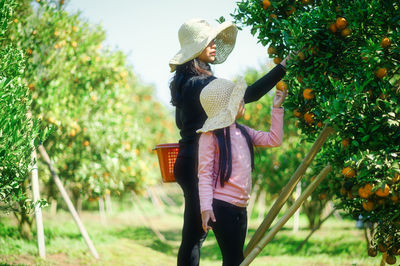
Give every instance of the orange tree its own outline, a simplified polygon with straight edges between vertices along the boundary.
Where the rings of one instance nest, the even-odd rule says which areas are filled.
[[[26,67],[26,59],[24,52],[6,38],[12,25],[19,22],[15,15],[16,2],[12,1],[0,1],[0,102],[0,187],[0,210],[7,211],[14,211],[19,222],[20,226],[19,228],[22,235],[29,237],[29,227],[31,222],[27,214],[31,211],[34,204],[44,204],[42,201],[35,203],[30,199],[30,194],[27,188],[29,174],[33,166],[31,156],[33,151],[33,147],[37,145],[40,139],[44,139],[46,134],[41,128],[40,122],[36,119],[27,117],[32,99],[28,91],[28,87],[22,82],[23,74]]]
[[[268,1],[270,5],[263,5],[261,1],[251,0],[239,2],[234,17],[237,22],[250,27],[252,34],[256,34],[260,43],[269,47],[267,51],[276,63],[291,51],[298,51],[288,67],[288,72],[285,78],[289,86],[289,97],[285,106],[298,114],[298,125],[307,140],[314,141],[321,127],[328,123],[334,128],[336,133],[324,146],[318,161],[322,166],[328,162],[335,166],[335,172],[328,182],[329,190],[338,197],[338,205],[354,217],[363,216],[365,221],[377,224],[377,230],[370,244],[370,254],[375,256],[378,245],[380,251],[388,253],[387,262],[393,263],[399,253],[400,243],[399,179],[400,121],[399,89],[400,35],[400,9],[399,2],[394,0],[382,1],[368,1],[364,0],[344,1],[339,0],[301,1],[286,0]]]
[[[268,196],[267,201],[271,201],[278,196],[279,193],[289,180],[305,156],[306,152],[310,149],[311,144],[301,140],[297,124],[294,123],[296,112],[286,109],[284,121],[284,139],[281,147],[274,149],[270,149],[260,148],[255,150],[255,169],[253,175],[253,184],[257,182],[262,189],[266,191]],[[246,105],[246,114],[241,120],[242,123],[258,130],[268,131],[271,123],[271,113],[273,94],[267,94],[256,103],[252,104]],[[302,208],[308,219],[308,227],[313,228],[315,224],[319,221],[322,211],[330,197],[327,187],[320,186],[303,205]],[[245,74],[244,78],[248,84],[252,84],[264,74],[254,69],[248,69]],[[317,173],[308,171],[302,181],[302,187],[304,190],[311,180]],[[293,203],[295,198],[288,198],[289,203]],[[277,88],[286,84],[281,82],[277,84]]]
[[[64,9],[63,1],[31,1],[25,0],[18,3],[15,14],[18,21],[14,23],[11,31],[7,36],[8,40],[25,53],[27,61],[22,77],[33,100],[31,105],[34,116],[53,129],[53,134],[43,143],[58,170],[61,178],[71,191],[76,202],[81,198],[92,200],[113,192],[120,194],[127,188],[139,191],[147,184],[156,182],[159,178],[158,171],[154,169],[156,158],[151,148],[162,139],[166,142],[175,135],[172,118],[163,106],[152,98],[153,88],[142,84],[134,74],[123,53],[103,46],[105,34],[101,27],[89,24],[77,14],[69,14]],[[49,196],[55,197],[54,189],[46,165],[40,164],[40,175],[47,184]]]
[[[31,102],[31,98],[27,87],[23,84],[22,79],[25,66],[25,56],[23,52],[4,38],[9,33],[9,25],[15,23],[19,23],[14,13],[16,4],[14,1],[0,1],[0,48],[0,114],[0,207],[8,209],[16,206],[12,203],[19,202],[22,207],[29,207],[25,186],[21,185],[25,182],[31,167],[31,156],[33,148],[32,142],[39,137],[40,129],[40,125],[36,119],[28,120],[27,116]]]

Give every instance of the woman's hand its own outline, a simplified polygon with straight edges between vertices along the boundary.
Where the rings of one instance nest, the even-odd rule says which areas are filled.
[[[294,56],[298,56],[296,55],[298,54],[300,50],[296,50],[298,51],[293,52],[293,54],[289,54],[288,56],[284,58],[280,64],[286,68],[286,64],[288,60],[291,60]]]
[[[287,91],[276,90],[276,93],[273,100],[273,107],[276,108],[280,108],[282,104],[287,96]]]
[[[216,221],[214,214],[212,210],[206,210],[201,213],[202,219],[202,227],[205,232],[208,232],[209,229],[212,229],[211,226],[208,225],[208,221],[211,219],[213,222],[217,222]]]

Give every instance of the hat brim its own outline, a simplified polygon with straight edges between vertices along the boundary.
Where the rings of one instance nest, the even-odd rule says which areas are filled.
[[[198,44],[193,44],[193,46],[186,46],[182,48],[175,55],[169,62],[170,70],[172,72],[176,71],[176,66],[183,64],[199,56],[202,52],[213,39],[216,44],[216,57],[213,64],[219,64],[224,62],[232,51],[235,45],[237,34],[237,29],[236,25],[231,22],[227,21],[215,26],[209,35],[209,37],[202,42]]]
[[[200,133],[207,132],[227,127],[231,125],[235,122],[236,118],[240,105],[240,103],[244,96],[247,86],[246,82],[241,78],[239,78],[235,85],[229,100],[227,108],[222,112],[218,113],[216,116],[207,118],[202,128],[199,129],[195,132]],[[212,82],[218,82],[218,79],[212,81],[206,86],[213,86]]]

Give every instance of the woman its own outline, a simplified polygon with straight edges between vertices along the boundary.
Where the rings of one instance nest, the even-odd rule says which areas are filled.
[[[197,19],[191,19],[183,24],[180,28],[178,34],[181,49],[169,62],[171,70],[175,74],[170,84],[171,96],[171,102],[176,108],[176,124],[180,131],[179,152],[174,169],[175,179],[182,189],[185,198],[184,222],[182,232],[182,239],[178,255],[178,265],[199,265],[200,253],[200,248],[205,238],[207,233],[203,231],[202,226],[198,189],[197,162],[198,143],[199,135],[196,130],[202,127],[207,118],[199,99],[200,93],[204,87],[216,78],[211,72],[210,63],[215,64],[223,63],[234,48],[237,32],[236,26],[230,22],[225,22],[213,28],[205,20]],[[246,89],[243,102],[250,103],[259,99],[275,86],[278,81],[285,75],[286,58],[267,74]]]

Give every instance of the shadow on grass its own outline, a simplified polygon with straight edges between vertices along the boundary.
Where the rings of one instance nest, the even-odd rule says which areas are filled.
[[[166,242],[161,241],[157,236],[150,228],[141,226],[136,228],[128,227],[116,232],[111,232],[115,237],[122,238],[126,238],[137,241],[139,243],[154,250],[161,252],[165,254],[171,255],[176,253],[176,247]],[[178,231],[163,231],[159,232],[164,236],[167,241],[176,241],[180,239],[180,235]]]
[[[359,256],[365,254],[366,247],[358,239],[354,239],[341,235],[334,237],[330,236],[325,239],[309,239],[307,243],[299,250],[297,250],[298,246],[303,242],[303,239],[297,239],[293,236],[281,235],[277,235],[268,245],[264,247],[260,254],[263,256],[270,256],[289,255],[306,256],[321,255],[347,257]]]

